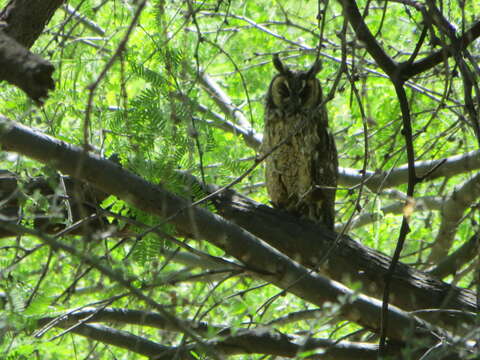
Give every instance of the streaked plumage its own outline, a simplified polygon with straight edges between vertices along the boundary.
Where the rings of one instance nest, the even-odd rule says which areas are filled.
[[[264,131],[263,152],[267,152],[282,141],[288,140],[266,158],[266,184],[269,195],[274,206],[288,210],[299,216],[305,217],[321,223],[333,230],[335,213],[335,196],[338,174],[338,159],[334,139],[328,128],[328,117],[325,106],[322,102],[322,92],[320,82],[315,77],[320,69],[318,61],[308,71],[292,71],[282,63],[278,57],[274,57],[273,63],[278,72],[272,80],[267,94]]]

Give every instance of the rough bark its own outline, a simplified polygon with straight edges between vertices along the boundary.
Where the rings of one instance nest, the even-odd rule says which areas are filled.
[[[4,80],[20,88],[33,100],[41,104],[48,94],[48,90],[54,90],[54,83],[52,76],[54,68],[51,63],[32,53],[28,50],[38,38],[58,7],[62,5],[65,0],[11,0],[0,13],[0,80]]]
[[[55,12],[64,2],[64,0],[11,0],[0,13],[0,22],[5,33],[12,38],[25,47],[30,48],[40,35]]]
[[[416,175],[424,181],[428,181],[443,177],[451,177],[463,173],[476,170],[480,168],[480,151],[474,151],[441,159],[422,161],[415,162],[415,167]],[[358,186],[363,180],[365,185],[373,191],[378,192],[384,189],[391,188],[408,183],[408,164],[406,164],[387,171],[367,171],[363,177],[359,169],[343,168],[339,167],[339,184],[350,187]]]
[[[185,325],[208,338],[214,338],[205,342],[213,349],[227,355],[254,353],[296,358],[300,352],[311,351],[323,349],[322,359],[337,360],[376,360],[378,356],[378,345],[372,343],[341,341],[318,338],[303,339],[289,336],[273,329],[262,328],[244,329],[231,329],[227,327],[192,321],[184,321]],[[38,326],[53,326],[68,329],[74,329],[90,323],[111,323],[135,325],[145,327],[151,327],[179,333],[183,330],[158,313],[135,310],[115,308],[99,309],[94,308],[63,315],[55,318],[48,317],[39,319]],[[82,331],[77,333],[83,336],[104,342],[106,340],[116,346],[124,347],[133,352],[140,352],[144,354],[138,347],[142,344],[154,344],[146,337],[136,337],[132,334],[118,331],[112,328],[101,326],[101,332]],[[185,347],[172,348],[169,350],[179,356],[178,359],[193,359],[188,354],[188,350],[204,353],[204,349],[196,344]],[[390,359],[403,360],[400,347],[390,343],[389,350]],[[155,345],[153,354],[147,354],[154,356],[160,354]],[[425,350],[416,350],[416,354],[419,358]],[[186,352],[186,356],[178,355],[184,351]],[[216,329],[217,337],[213,336]],[[162,346],[157,341],[158,348]],[[165,355],[166,360],[170,358]],[[83,330],[91,329],[87,327]],[[99,336],[102,332],[104,336]]]
[[[363,292],[374,297],[381,297],[385,278],[391,258],[359,243],[347,236],[338,234],[307,220],[302,220],[237,194],[231,190],[217,195],[216,207],[222,216],[238,225],[305,266],[323,272],[329,277],[342,283],[361,282]],[[406,310],[433,309],[453,309],[473,312],[477,311],[475,295],[473,292],[445,283],[430,275],[400,262],[396,268],[392,284],[392,303]],[[455,314],[438,312],[421,315],[430,320],[452,329],[467,324],[472,324],[475,318],[468,314],[459,312]]]
[[[362,284],[362,292],[380,298],[386,272],[391,261],[390,257],[362,245],[347,236],[337,238],[338,234],[306,220],[302,220],[229,191],[217,196],[215,203],[220,214],[225,218],[237,224],[248,233],[231,228],[229,224],[221,225],[222,219],[214,218],[197,208],[189,209],[188,203],[127,173],[117,165],[94,158],[66,144],[17,125],[10,129],[4,123],[3,136],[0,140],[6,150],[13,150],[44,162],[54,162],[55,167],[68,174],[87,181],[145,210],[167,218],[185,233],[190,233],[196,238],[209,240],[260,272],[268,271],[277,272],[277,263],[271,263],[276,255],[267,252],[255,241],[248,243],[249,232],[308,268],[321,271],[333,279],[343,283],[357,281]],[[474,320],[472,313],[477,311],[474,293],[441,281],[434,277],[404,264],[398,264],[392,284],[392,303],[406,310],[437,309],[452,309],[456,312],[423,312],[421,316],[438,325],[462,332],[462,328],[472,324]],[[344,291],[339,289],[325,290],[321,297],[334,298]],[[301,289],[298,293],[304,291],[303,284],[298,284]],[[274,283],[281,284],[277,280],[269,279]],[[220,222],[213,227],[212,221]],[[251,259],[254,253],[256,261]]]
[[[357,294],[338,283],[310,271],[292,260],[285,255],[260,241],[254,236],[240,227],[202,208],[194,207],[187,201],[123,169],[114,163],[86,153],[81,149],[27,128],[0,116],[0,142],[4,150],[18,152],[42,162],[53,164],[57,169],[78,179],[89,182],[105,192],[110,193],[141,209],[166,219],[185,233],[191,233],[199,240],[207,240],[245,264],[246,269],[257,277],[269,282],[313,304],[320,306],[343,299],[340,311],[343,318],[353,321],[374,332],[379,332],[379,321],[381,309],[381,302],[361,294]],[[435,341],[440,336],[449,338],[449,335],[440,329],[432,331],[433,326],[392,306],[388,312],[389,322],[397,325],[389,327],[387,335],[392,339],[405,342],[412,336],[417,336],[428,341]],[[47,244],[74,252],[72,248],[49,238],[41,237]],[[404,331],[411,328],[410,332]]]
[[[5,170],[0,170],[0,219],[9,223],[16,223],[19,218],[19,212],[20,208],[19,201],[19,193],[17,181],[15,174]],[[0,238],[15,235],[14,233],[5,229],[0,226]]]
[[[94,231],[105,230],[108,224],[107,218],[97,215],[100,204],[108,195],[83,182],[79,181],[67,176],[49,177],[37,177],[21,182],[16,175],[8,171],[0,170],[0,218],[10,223],[18,222],[22,213],[19,200],[37,192],[49,200],[49,207],[56,209],[55,214],[48,214],[41,210],[36,210],[33,216],[33,225],[35,229],[50,234],[63,234],[76,235],[80,234],[90,236]],[[0,238],[15,235],[0,224]],[[63,218],[58,221],[58,216],[63,214]],[[63,192],[57,192],[58,188],[63,189]],[[74,224],[67,227],[67,223]]]
[[[41,103],[42,99],[47,97],[48,91],[54,89],[54,83],[52,76],[54,69],[53,64],[30,52],[24,47],[0,30],[0,80],[4,80],[20,88],[33,100]]]

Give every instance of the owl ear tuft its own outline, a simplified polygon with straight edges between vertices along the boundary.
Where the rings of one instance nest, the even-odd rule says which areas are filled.
[[[320,59],[317,59],[315,62],[308,71],[307,73],[307,77],[310,78],[314,78],[319,71],[320,71],[322,67]]]
[[[273,57],[273,62],[274,66],[280,74],[284,74],[285,75],[290,73],[291,72],[289,68],[281,62],[280,58],[279,58],[278,54],[274,54]]]

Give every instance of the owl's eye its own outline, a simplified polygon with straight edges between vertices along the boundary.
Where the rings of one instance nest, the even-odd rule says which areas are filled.
[[[309,83],[305,83],[305,84],[302,88],[299,94],[302,99],[308,99],[310,97],[311,91],[311,85],[310,87]]]
[[[284,80],[279,86],[278,90],[281,96],[284,97],[289,97],[290,93],[290,91],[287,83]]]

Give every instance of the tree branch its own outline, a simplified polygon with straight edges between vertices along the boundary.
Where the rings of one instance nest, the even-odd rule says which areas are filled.
[[[220,87],[215,81],[204,72],[201,72],[199,79],[202,86],[215,102],[222,110],[226,114],[232,116],[243,129],[252,133],[253,135],[254,131],[251,124],[238,107],[235,106],[232,101],[229,97]]]
[[[184,328],[177,325],[181,322],[185,326],[200,334],[207,335],[214,330],[218,333],[225,329],[225,327],[212,325],[202,322],[179,320],[173,322],[168,318],[159,313],[153,312],[120,308],[107,308],[103,309],[91,308],[83,308],[79,311],[76,311],[62,315],[58,317],[46,317],[39,320],[39,326],[56,326],[61,325],[65,327],[69,327],[77,323],[82,322],[88,323],[95,322],[111,322],[121,324],[127,324],[144,326],[173,331],[182,332]]]
[[[4,80],[20,88],[31,98],[39,104],[43,104],[43,99],[47,97],[48,91],[54,89],[54,83],[52,76],[54,68],[51,63],[28,51],[40,34],[56,10],[65,1],[61,0],[11,0],[0,13],[0,80]]]
[[[410,65],[403,68],[402,71],[402,75],[403,79],[409,79],[426,71],[445,61],[445,59],[449,57],[454,55],[454,49],[458,48],[460,49],[464,49],[480,36],[480,21],[477,21],[474,25],[461,36],[459,38],[459,44],[450,45],[445,47],[438,51]]]
[[[6,34],[27,48],[30,48],[41,34],[55,12],[64,2],[64,0],[11,0],[0,13],[0,22],[7,24],[3,28]]]
[[[473,236],[459,248],[454,252],[439,262],[433,269],[428,273],[439,278],[443,278],[451,274],[455,274],[463,265],[472,260],[479,254],[480,246],[479,235],[478,233]]]
[[[321,350],[322,359],[341,360],[357,359],[362,360],[373,360],[377,359],[378,346],[374,344],[331,340],[332,339],[310,338],[305,341],[289,336],[277,331],[262,328],[250,329],[232,329],[202,322],[185,321],[185,325],[205,336],[213,336],[212,331],[216,329],[217,337],[207,342],[215,351],[230,355],[239,354],[258,354],[273,355],[294,358],[301,352]],[[44,318],[38,321],[40,326],[46,325],[70,329],[74,332],[93,339],[128,349],[131,351],[147,355],[151,354],[151,350],[157,353],[151,355],[160,355],[162,351],[172,352],[176,350],[152,342],[144,338],[103,326],[83,327],[86,323],[99,322],[110,322],[151,327],[170,331],[181,332],[181,329],[158,313],[144,311],[113,308],[101,309],[92,308],[78,311],[55,318]],[[401,360],[400,346],[392,344],[389,348],[389,355],[394,359]],[[177,348],[181,354],[186,354],[193,350],[203,352],[197,345]],[[148,345],[140,350],[140,345]],[[417,350],[418,355],[424,351]]]
[[[432,248],[428,261],[433,264],[437,263],[442,259],[446,257],[452,245],[456,231],[463,217],[464,212],[480,197],[480,174],[478,174],[473,177],[461,185],[459,188],[455,189],[447,201],[445,201],[442,207],[441,220],[441,224]]]
[[[345,227],[347,224],[337,223],[335,226],[335,232],[343,232],[347,233],[353,229],[361,227],[377,221],[382,218],[384,214],[402,214],[405,207],[405,201],[400,201],[383,207],[377,212],[365,212],[353,218],[346,230]],[[415,199],[415,212],[430,210],[439,210],[443,203],[442,198],[434,196],[426,196]]]
[[[66,13],[70,15],[82,24],[87,28],[93,32],[101,36],[105,36],[106,33],[104,29],[84,15],[80,13],[73,7],[67,4],[63,4],[62,8]]]
[[[251,127],[247,129],[228,120],[224,117],[201,104],[195,102],[183,94],[176,94],[174,95],[185,103],[193,105],[195,109],[201,113],[206,115],[211,120],[206,120],[213,126],[233,134],[242,136],[245,141],[246,145],[255,150],[259,149],[262,142],[262,135],[255,132]],[[229,105],[232,102],[228,99],[229,103],[224,103],[217,96],[213,99],[217,99],[218,103],[223,103],[219,107],[224,111],[230,111]],[[232,116],[238,113],[235,111],[233,112],[228,112],[225,114]],[[246,118],[242,115],[243,119],[241,123],[245,124]],[[221,92],[226,96],[226,93]]]
[[[364,43],[369,53],[376,62],[389,77],[393,77],[397,71],[397,66],[393,60],[388,56],[370,31],[363,18],[354,0],[339,0],[343,8],[344,13],[354,30],[358,40]]]
[[[53,65],[49,62],[30,52],[25,48],[7,35],[2,31],[0,31],[0,80],[5,80],[11,84],[20,88],[31,98],[38,103],[42,103],[42,98],[46,98],[49,90],[54,89],[54,82],[52,76],[54,69]]]
[[[250,354],[260,354],[296,358],[301,351],[319,351],[323,360],[348,360],[352,359],[363,360],[377,360],[377,346],[369,343],[358,343],[346,341],[339,342],[329,339],[312,338],[303,343],[297,343],[290,337],[281,333],[260,329],[240,330],[219,340],[211,340],[206,343],[210,350],[227,355]],[[196,344],[176,347],[164,346],[140,336],[135,335],[128,332],[97,324],[82,324],[73,327],[68,331],[97,341],[126,349],[131,352],[143,355],[156,360],[171,360],[173,355],[177,359],[193,360],[197,358],[192,356],[191,352],[205,354],[205,349]],[[388,353],[391,359],[403,359],[400,353],[400,347],[391,344]],[[61,323],[56,325],[64,329],[68,324]],[[417,350],[418,355],[422,353]]]
[[[449,177],[473,170],[480,169],[480,151],[476,150],[465,154],[452,156],[444,159],[420,161],[415,162],[415,167],[416,175],[424,181],[431,180],[442,177]],[[388,171],[377,172],[371,171],[367,171],[365,184],[374,192],[378,192],[383,189],[395,187],[404,184],[408,182],[408,164],[406,164]],[[357,186],[360,184],[362,177],[358,170],[349,168],[339,168],[340,175],[339,180],[340,184],[349,187]]]
[[[283,254],[264,244],[245,230],[204,209],[190,206],[187,201],[126,171],[116,164],[86,153],[78,148],[22,126],[0,116],[0,141],[4,150],[18,152],[42,162],[52,164],[63,173],[70,174],[126,201],[144,211],[160,216],[173,224],[184,233],[191,233],[195,238],[208,240],[242,262],[258,277],[321,307],[326,302],[336,302],[340,298],[347,299],[341,309],[343,317],[374,331],[378,331],[378,321],[380,314],[380,303],[376,300],[357,294],[340,284],[313,273],[289,259]],[[389,312],[391,323],[398,325],[389,329],[388,336],[393,339],[406,340],[412,335],[435,341],[437,335],[430,333],[431,326],[419,319],[409,315],[397,308],[391,308]],[[42,241],[77,256],[83,256],[72,248],[42,235]],[[415,329],[409,334],[405,334],[404,328]],[[96,264],[85,257],[89,264]],[[7,229],[16,228],[8,225]],[[291,254],[296,258],[295,252]]]
[[[220,214],[229,220],[234,222],[275,248],[295,259],[308,268],[316,270],[320,269],[331,278],[338,281],[344,281],[344,279],[362,284],[362,291],[374,297],[381,297],[384,279],[392,258],[352,240],[349,236],[336,237],[340,236],[306,220],[300,220],[278,210],[273,209],[230,191],[219,196],[215,206]],[[468,312],[476,312],[475,293],[450,285],[400,262],[395,270],[392,285],[392,303],[406,310],[412,310],[426,308],[442,308],[464,310]],[[442,314],[427,319],[439,325],[454,329],[462,323],[474,324],[472,316],[459,312],[458,317]]]
[[[167,353],[169,357],[154,357],[157,359],[172,359],[172,354],[179,350],[174,347],[170,347],[164,346],[140,336],[135,335],[128,332],[97,324],[82,324],[75,327],[68,331],[83,336],[90,339],[122,348],[134,353],[135,353],[149,357],[156,356]],[[192,357],[182,357],[182,359],[192,360]]]

